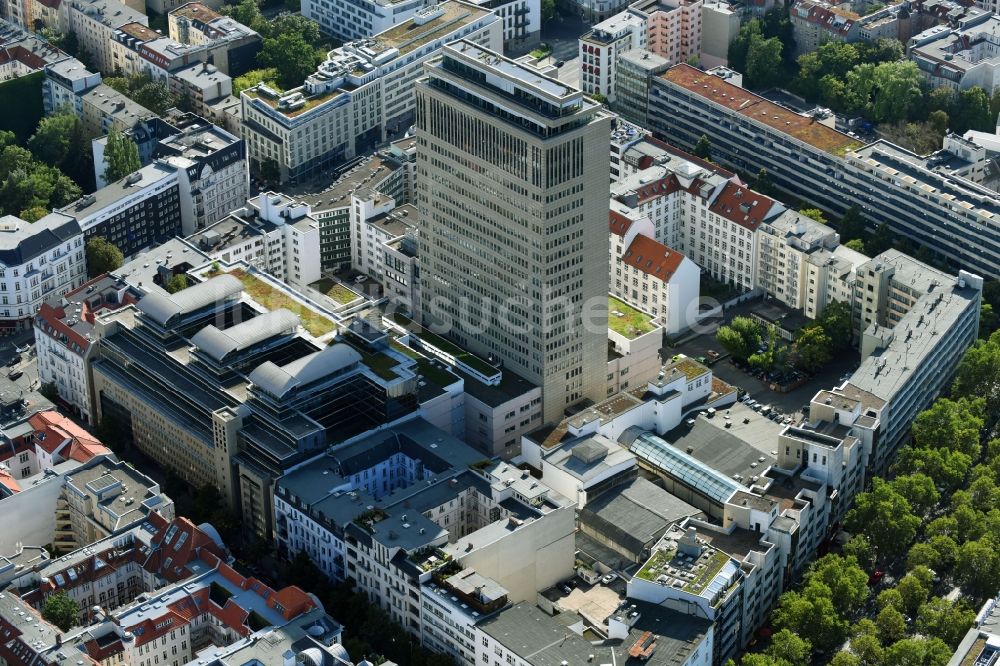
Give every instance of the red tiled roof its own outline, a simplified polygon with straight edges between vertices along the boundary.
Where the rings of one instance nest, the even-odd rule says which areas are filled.
[[[10,472],[5,469],[0,468],[0,485],[4,486],[14,493],[20,492],[21,489],[18,483],[13,477]]]
[[[684,255],[667,247],[654,239],[638,234],[623,254],[622,260],[625,264],[633,267],[665,282],[669,281],[684,259]]]
[[[619,236],[624,236],[632,226],[633,220],[618,212],[610,209],[609,214],[609,224],[610,232]]]
[[[109,450],[88,432],[68,418],[54,411],[37,412],[28,419],[33,429],[35,445],[51,455],[58,452],[63,459],[86,462],[99,455],[112,454]]]
[[[312,598],[304,591],[296,586],[288,586],[273,593],[267,601],[268,607],[278,610],[287,621],[297,616],[314,608],[316,605]]]
[[[765,196],[732,182],[727,182],[712,204],[709,209],[713,212],[752,231],[756,230],[775,205],[775,201]]]

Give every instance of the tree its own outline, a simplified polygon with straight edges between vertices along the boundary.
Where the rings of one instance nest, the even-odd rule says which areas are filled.
[[[541,0],[541,13],[542,21],[550,21],[555,17],[556,11],[556,4],[555,0]]]
[[[851,307],[849,303],[842,301],[833,301],[825,307],[816,321],[831,341],[834,351],[850,347],[853,339],[853,328]]]
[[[885,666],[945,666],[951,658],[952,652],[942,640],[935,638],[908,638],[899,641],[885,650],[883,662]]]
[[[893,233],[887,223],[881,223],[876,229],[875,233],[870,237],[866,243],[866,254],[873,257],[887,250],[892,248],[894,237]]]
[[[130,81],[130,96],[134,101],[158,115],[165,115],[167,110],[179,103],[179,95],[172,92],[165,81],[154,81],[147,75],[139,75]]]
[[[964,134],[967,130],[992,131],[995,127],[990,109],[990,99],[986,92],[978,85],[958,92],[957,100],[954,106],[953,117],[953,131],[959,134]]]
[[[882,643],[887,646],[905,637],[906,631],[906,622],[901,612],[892,606],[885,606],[880,611],[876,617],[875,622],[878,629],[879,638]]]
[[[876,598],[876,605],[880,610],[889,607],[896,609],[897,611],[901,611],[904,607],[902,596],[898,590],[894,588],[887,588],[880,592]]]
[[[233,79],[233,96],[239,97],[241,92],[262,83],[279,92],[282,90],[277,83],[278,74],[276,69],[272,68],[258,69],[249,71],[242,75]]]
[[[137,144],[129,137],[125,135],[116,128],[112,128],[108,135],[104,153],[105,164],[104,179],[106,183],[112,183],[128,176],[141,168]]]
[[[866,231],[866,222],[861,214],[860,210],[856,205],[852,205],[845,213],[840,220],[837,226],[840,237],[843,242],[850,240],[863,238]]]
[[[798,210],[800,214],[822,224],[827,224],[827,221],[822,210],[815,208],[805,208]]]
[[[863,240],[855,238],[843,244],[846,247],[857,252],[864,253],[865,251],[865,245]]]
[[[809,641],[793,633],[786,628],[779,631],[772,636],[771,644],[765,653],[780,664],[788,664],[792,666],[807,666],[810,662],[812,647]]]
[[[919,70],[913,61],[901,61],[899,62],[884,62],[877,65],[874,71],[874,100],[872,106],[872,116],[878,122],[896,122],[909,117],[913,109],[922,103]]]
[[[923,448],[912,446],[908,446],[900,450],[893,469],[899,474],[923,473],[933,479],[936,486],[940,486],[948,490],[952,490],[958,487],[964,479],[971,465],[971,458],[966,454],[945,449]]]
[[[187,275],[181,273],[173,275],[167,282],[164,288],[167,292],[172,294],[182,290],[188,287],[188,282]]]
[[[979,340],[965,353],[958,367],[952,389],[952,398],[971,397],[981,397],[985,399],[985,426],[991,430],[997,423],[1000,418],[1000,331],[993,333],[988,340]]]
[[[803,579],[807,586],[810,582],[818,581],[830,589],[834,608],[840,616],[849,616],[863,606],[869,595],[868,576],[861,568],[854,556],[842,557],[835,555],[827,555],[813,562]]]
[[[983,302],[981,306],[979,333],[979,338],[986,339],[1000,326],[1000,313],[997,312],[990,303]]]
[[[86,258],[89,276],[93,278],[115,270],[124,263],[124,257],[120,249],[102,236],[94,236],[86,243]]]
[[[782,43],[777,37],[766,39],[759,35],[755,35],[751,39],[747,53],[746,60],[745,83],[747,88],[767,88],[777,84],[782,76]]]
[[[787,592],[780,597],[778,606],[772,616],[774,626],[780,630],[787,629],[801,638],[810,642],[816,650],[829,651],[839,646],[847,637],[849,624],[838,616],[833,604],[830,589],[819,581],[812,581],[800,590]]]
[[[233,18],[240,23],[260,32],[257,28],[260,24],[265,22],[259,6],[256,0],[243,0],[236,5],[226,5],[221,8],[222,13]]]
[[[293,88],[302,84],[306,77],[314,72],[318,61],[316,49],[300,35],[292,33],[282,33],[276,37],[264,39],[262,48],[258,55],[258,62],[277,71],[279,84],[286,89]]]
[[[80,123],[77,116],[70,112],[59,112],[44,118],[40,121],[33,136],[29,140],[27,145],[32,154],[38,159],[56,167],[61,167],[66,159],[70,149],[70,140],[75,127]]]
[[[728,54],[728,62],[730,67],[737,71],[742,72],[746,72],[747,59],[749,48],[752,40],[755,36],[760,37],[764,36],[761,21],[755,18],[742,24],[737,35],[729,45]]]
[[[981,599],[995,594],[1000,587],[1000,554],[996,544],[989,539],[965,542],[959,548],[954,570],[954,575],[956,580],[968,594]]]
[[[939,494],[935,486],[934,480],[925,474],[917,473],[913,474],[901,475],[894,478],[891,483],[892,488],[908,501],[914,513],[919,516],[925,515],[939,501]]]
[[[978,457],[980,452],[979,435],[984,426],[984,417],[985,400],[964,398],[955,401],[940,397],[930,408],[918,414],[911,427],[912,436],[919,447],[944,448],[966,454],[971,457]]]
[[[885,481],[874,477],[870,492],[859,493],[855,500],[855,505],[848,513],[845,519],[845,526],[848,531],[866,534],[880,558],[891,558],[904,552],[915,535],[921,521],[918,517],[913,515],[909,503]]]
[[[948,113],[942,110],[936,110],[929,113],[928,117],[928,121],[931,127],[935,132],[943,137],[947,132],[950,119]]]
[[[875,565],[876,554],[868,538],[863,534],[858,534],[853,536],[843,547],[843,553],[845,557],[854,557],[860,566],[865,569],[870,569]]]
[[[80,611],[79,605],[74,599],[63,592],[58,592],[47,597],[44,601],[42,607],[42,617],[65,633],[78,624],[78,618]]]
[[[955,649],[975,620],[976,614],[963,600],[958,603],[953,603],[941,597],[934,597],[921,606],[916,617],[916,630],[921,634],[941,639],[952,649]]]
[[[696,143],[692,152],[695,156],[705,160],[711,160],[711,144],[707,134],[702,134]]]
[[[57,387],[54,382],[43,382],[39,388],[39,393],[49,401],[55,403],[59,396]]]
[[[871,625],[871,632],[856,632],[850,642],[850,649],[858,658],[861,666],[880,666],[883,660],[884,650],[877,636],[877,628],[871,620],[862,620]]]
[[[763,195],[770,196],[774,193],[774,187],[769,174],[766,168],[761,168],[756,176],[754,180],[754,189]]]
[[[928,599],[929,591],[918,575],[911,571],[899,581],[896,588],[900,595],[903,603],[903,611],[912,616],[916,614],[920,607]]]
[[[739,316],[734,318],[728,326],[722,326],[717,330],[716,337],[720,344],[734,357],[741,360],[745,360],[755,353],[762,343],[762,339],[760,327],[756,322],[748,317]]]
[[[918,566],[923,566],[931,568],[936,568],[940,566],[940,556],[937,550],[930,544],[921,542],[913,545],[908,552],[906,561],[908,569]]]
[[[832,359],[833,342],[821,326],[813,326],[801,330],[793,346],[793,353],[796,359],[796,366],[810,372],[815,372],[827,364]]]
[[[841,650],[834,655],[830,662],[830,666],[861,666],[860,658],[851,652],[845,650]]]

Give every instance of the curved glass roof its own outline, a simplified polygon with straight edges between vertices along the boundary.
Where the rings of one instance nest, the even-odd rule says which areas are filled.
[[[727,501],[736,491],[744,489],[742,485],[702,463],[693,457],[671,445],[661,438],[651,433],[644,433],[637,436],[629,447],[630,452],[682,482],[698,492],[721,504]]]

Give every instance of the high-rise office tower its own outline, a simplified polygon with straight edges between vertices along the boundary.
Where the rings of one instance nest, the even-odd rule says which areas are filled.
[[[558,421],[566,408],[587,398],[596,401],[606,397],[607,337],[607,235],[610,117],[579,91],[526,66],[464,40],[443,47],[440,58],[425,65],[425,76],[416,85],[417,201],[420,217],[421,301],[425,325],[438,325],[457,343],[478,354],[490,356],[542,388],[544,421]]]

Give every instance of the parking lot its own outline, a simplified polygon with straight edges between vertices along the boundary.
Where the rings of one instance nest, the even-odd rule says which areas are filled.
[[[723,381],[748,393],[755,399],[790,415],[800,411],[819,390],[831,388],[842,383],[842,378],[856,370],[860,363],[860,358],[856,348],[838,353],[830,363],[802,385],[786,393],[772,391],[766,383],[735,366],[727,357],[711,365],[714,375]],[[681,353],[691,357],[707,357],[710,350],[718,352],[724,351],[718,343],[713,332],[704,334],[675,346],[661,348],[661,358],[668,359],[675,354]]]

